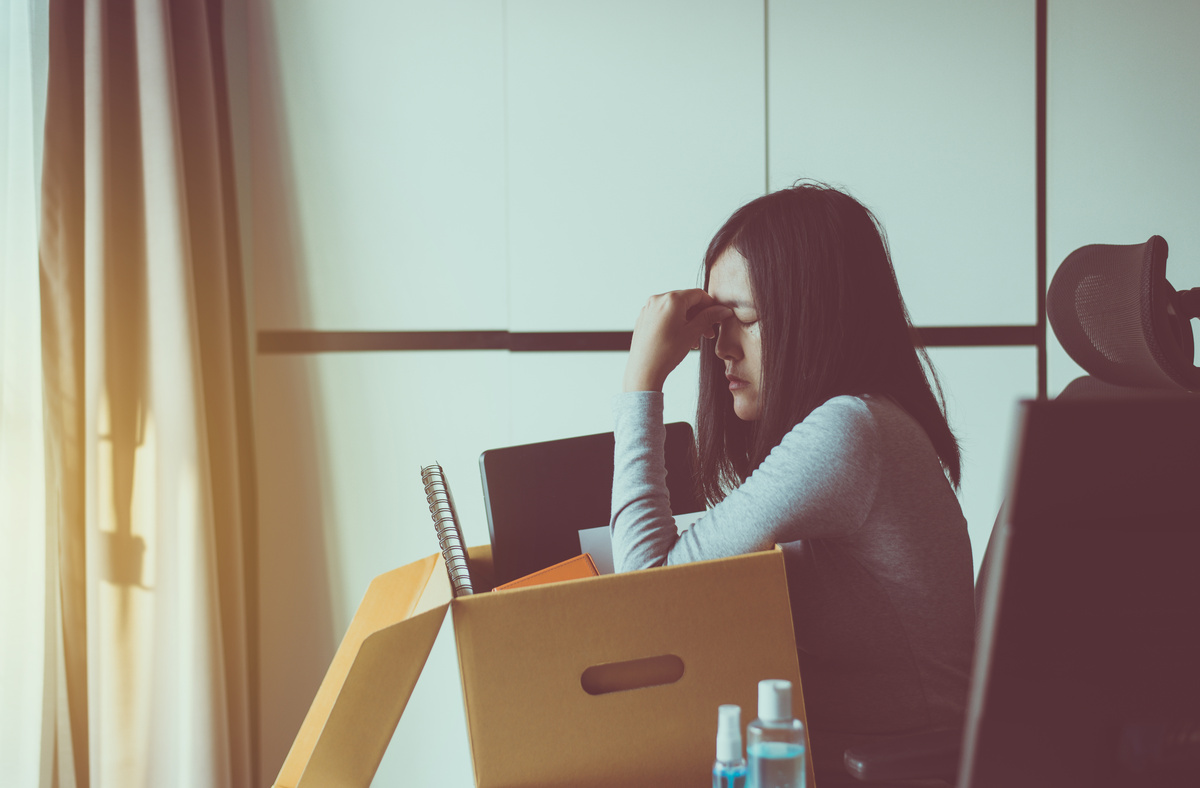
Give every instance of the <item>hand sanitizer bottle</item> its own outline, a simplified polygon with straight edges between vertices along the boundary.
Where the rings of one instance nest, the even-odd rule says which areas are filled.
[[[716,760],[713,767],[713,788],[746,788],[746,764],[742,754],[742,741],[740,723],[740,707],[736,705],[721,705],[719,709],[717,741],[716,746]]]
[[[791,682],[782,680],[765,680],[759,682],[758,703],[758,718],[747,726],[747,749],[749,768],[749,788],[806,788],[805,764],[805,740],[803,724],[792,717],[791,694]]]

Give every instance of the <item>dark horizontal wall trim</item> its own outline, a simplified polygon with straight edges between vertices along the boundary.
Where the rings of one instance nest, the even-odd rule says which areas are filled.
[[[918,340],[928,347],[985,347],[1008,346],[1037,346],[1039,333],[1037,325],[1027,326],[967,326],[921,327],[915,329]]]
[[[557,351],[624,351],[629,349],[632,332],[522,332],[488,331],[263,331],[259,333],[259,354],[313,353],[375,351],[457,350],[506,350],[520,352]]]
[[[258,353],[265,354],[425,350],[491,350],[508,348],[508,332],[502,331],[327,331],[281,330],[277,331],[260,331],[258,335]]]
[[[290,354],[342,352],[446,350],[505,350],[517,352],[591,351],[627,351],[630,345],[631,332],[518,332],[496,331],[326,331],[276,330],[258,332],[258,350],[259,354]],[[918,340],[931,347],[1037,346],[1038,342],[1038,326],[952,326],[915,328]]]
[[[630,347],[632,332],[518,332],[509,334],[511,344],[508,349],[520,352],[555,351],[628,351]]]

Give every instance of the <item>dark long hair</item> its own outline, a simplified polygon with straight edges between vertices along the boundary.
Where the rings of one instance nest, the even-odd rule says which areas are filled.
[[[759,419],[749,423],[736,417],[723,362],[714,353],[715,340],[702,339],[697,424],[700,494],[713,505],[747,478],[790,429],[828,399],[840,395],[888,395],[924,428],[954,488],[960,483],[959,445],[947,422],[940,387],[925,349],[914,344],[914,332],[899,290],[882,227],[871,212],[848,194],[823,184],[806,182],[756,199],[736,211],[712,239],[704,260],[704,288],[713,264],[731,246],[746,259],[761,330],[762,369]]]

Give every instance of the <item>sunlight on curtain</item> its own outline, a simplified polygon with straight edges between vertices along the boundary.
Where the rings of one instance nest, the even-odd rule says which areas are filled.
[[[221,0],[87,0],[82,3],[51,2],[50,68],[42,190],[41,281],[47,463],[47,526],[58,563],[51,584],[58,592],[50,615],[54,657],[59,665],[46,696],[54,727],[41,741],[44,758],[55,762],[45,785],[97,788],[201,788],[250,785],[253,766],[248,610],[254,602],[246,586],[245,534],[252,528],[252,457],[248,457],[247,347],[221,39]]]
[[[38,191],[37,144],[42,128],[34,59],[45,56],[44,43],[36,40],[35,19],[29,0],[0,0],[0,645],[0,782],[14,788],[33,788],[39,785],[45,646],[46,533],[43,526],[45,507],[37,230]]]

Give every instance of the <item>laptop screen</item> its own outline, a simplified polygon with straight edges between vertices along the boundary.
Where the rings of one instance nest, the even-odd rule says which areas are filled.
[[[610,517],[613,471],[614,440],[612,432],[488,450],[480,456],[480,469],[494,561],[495,581],[497,586],[583,553],[581,539],[601,551],[606,547],[597,529],[607,529]],[[694,438],[691,426],[684,421],[666,425],[667,485],[674,515],[700,512],[704,508],[694,483]],[[611,543],[607,543],[607,566],[611,572]],[[602,573],[603,557],[592,553]]]

